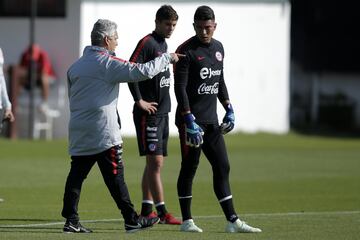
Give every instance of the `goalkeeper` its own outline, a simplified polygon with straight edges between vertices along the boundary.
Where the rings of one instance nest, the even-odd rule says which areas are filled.
[[[230,102],[223,74],[223,63],[224,51],[222,43],[212,38],[216,27],[214,11],[208,6],[201,6],[195,12],[193,25],[196,34],[178,47],[177,52],[186,55],[174,66],[175,92],[178,104],[176,115],[176,124],[179,131],[182,159],[177,185],[178,194],[183,221],[180,230],[187,232],[202,232],[202,229],[195,225],[191,215],[192,183],[199,163],[200,155],[202,150],[210,163],[213,171],[213,186],[216,196],[228,222],[225,228],[225,232],[261,232],[260,228],[254,228],[239,219],[234,209],[229,181],[229,173],[230,167],[223,135],[231,131],[234,127],[235,118],[233,108]],[[217,115],[217,98],[226,110],[225,116],[219,126]]]

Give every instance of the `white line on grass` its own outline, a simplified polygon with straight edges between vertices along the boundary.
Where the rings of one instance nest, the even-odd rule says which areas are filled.
[[[360,211],[335,211],[331,212],[299,212],[277,213],[263,213],[245,214],[241,214],[241,216],[248,217],[261,217],[268,216],[266,217],[277,216],[293,216],[314,215],[320,216],[325,215],[346,215],[359,214],[360,212]],[[51,222],[47,223],[29,224],[7,225],[0,225],[0,228],[22,228],[41,227],[46,226],[63,225],[64,221],[60,222]],[[99,219],[95,220],[81,220],[82,223],[86,223],[107,222],[119,222],[124,220],[122,219]],[[193,218],[203,219],[218,218],[222,218],[225,216],[221,215],[211,215],[207,216],[196,216]]]
[[[66,222],[63,221],[61,222],[53,222],[45,223],[31,224],[27,224],[9,225],[0,225],[0,228],[26,228],[47,226],[62,225]],[[123,219],[100,219],[96,220],[81,220],[82,223],[88,223],[105,222],[110,222],[123,221]]]
[[[297,212],[277,213],[264,213],[244,214],[238,214],[240,217],[241,218],[242,216],[247,217],[252,217],[277,216],[294,216],[313,215],[321,216],[324,215],[342,215],[359,214],[360,212],[360,211],[326,211],[322,212]],[[215,215],[211,216],[196,216],[196,218],[214,218],[225,217],[222,215]]]

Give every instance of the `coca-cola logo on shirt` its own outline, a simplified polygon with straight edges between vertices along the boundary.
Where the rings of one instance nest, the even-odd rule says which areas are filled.
[[[160,88],[166,87],[170,87],[170,78],[165,78],[167,77],[163,76],[160,81]]]
[[[205,94],[218,94],[218,91],[219,83],[217,82],[212,85],[207,85],[206,83],[202,83],[199,87],[198,90],[198,94],[202,95]]]
[[[213,70],[210,68],[203,67],[200,71],[200,77],[203,79],[209,78],[209,79],[214,76],[217,76],[221,75],[221,70]]]

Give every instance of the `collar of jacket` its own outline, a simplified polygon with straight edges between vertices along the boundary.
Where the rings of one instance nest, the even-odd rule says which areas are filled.
[[[86,46],[84,50],[84,55],[85,53],[85,52],[90,51],[94,51],[105,52],[109,54],[110,55],[114,56],[116,55],[115,52],[107,50],[106,48],[98,46]]]

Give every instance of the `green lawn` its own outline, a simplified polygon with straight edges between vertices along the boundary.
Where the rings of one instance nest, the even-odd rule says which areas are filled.
[[[205,232],[200,234],[180,233],[177,226],[158,225],[150,230],[132,234],[125,234],[122,219],[105,186],[97,167],[94,168],[84,184],[79,211],[83,224],[95,230],[93,234],[77,234],[67,235],[62,233],[63,220],[60,214],[64,184],[69,168],[70,161],[67,152],[67,143],[64,139],[50,142],[40,141],[10,141],[0,138],[0,197],[6,200],[0,204],[0,239],[144,239],[285,239],[297,240],[311,239],[322,240],[359,239],[360,211],[360,139],[352,138],[324,138],[292,134],[285,135],[257,134],[253,135],[239,134],[226,136],[229,158],[231,162],[231,186],[235,205],[240,217],[250,224],[264,229],[262,234],[224,234],[225,221],[212,189],[212,177],[210,167],[206,159],[202,158],[194,183],[192,211],[196,222]],[[125,138],[124,160],[125,164],[125,177],[136,209],[140,209],[141,197],[140,182],[145,159],[138,157],[135,138]],[[180,155],[177,138],[171,138],[169,145],[169,156],[166,160],[162,174],[167,207],[175,216],[180,216],[176,192],[176,184],[180,162]]]

